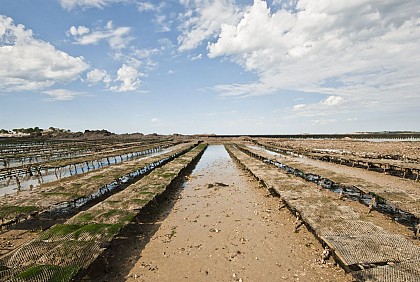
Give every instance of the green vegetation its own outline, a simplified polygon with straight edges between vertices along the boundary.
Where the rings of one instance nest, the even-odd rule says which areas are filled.
[[[178,174],[170,172],[165,172],[164,173],[160,173],[156,174],[160,177],[165,178],[173,178]]]
[[[103,224],[108,224],[113,223],[111,224],[119,223],[121,224],[126,223],[132,220],[136,213],[132,211],[116,209],[107,210],[103,211],[102,210],[86,211],[78,214],[72,221],[73,224],[86,224],[90,223]]]
[[[94,220],[92,219],[94,219],[96,215],[90,212],[84,212],[80,213],[76,216],[77,222],[81,223],[86,222],[90,222]]]
[[[72,233],[73,232],[74,232],[80,228],[80,225],[61,224],[59,225],[55,225],[46,231],[41,235],[41,240],[45,240],[49,239],[53,237],[60,236],[64,236]]]
[[[133,199],[133,198],[129,200],[132,202],[142,206],[146,205],[153,197],[149,198],[151,199]],[[153,194],[154,196],[154,193]]]
[[[60,237],[64,237],[73,233],[74,239],[78,240],[83,233],[87,233],[91,235],[95,235],[99,234],[105,236],[112,236],[116,234],[122,226],[122,224],[88,224],[84,225],[78,224],[59,224],[55,225],[41,235],[41,240],[47,240],[53,238]]]
[[[77,240],[83,233],[87,233],[91,235],[101,234],[102,235],[113,236],[118,233],[118,232],[121,228],[124,225],[120,224],[87,224],[89,225],[84,225],[75,231],[74,235]]]
[[[72,266],[62,267],[60,270],[56,271],[49,281],[54,282],[61,282],[70,281],[72,277],[76,275],[80,269],[81,268],[77,265],[70,265]]]
[[[38,127],[33,127],[35,128],[27,128],[13,129],[13,132],[18,133],[27,133],[31,134],[42,133],[43,131],[44,130]]]
[[[37,266],[33,266],[21,272],[18,277],[26,280],[30,280],[32,278],[37,278],[35,277],[39,275],[45,270],[57,270],[59,267],[52,265],[35,265]]]
[[[87,180],[95,180],[100,179],[104,177],[104,175],[95,175],[91,177]]]
[[[17,215],[22,213],[27,214],[38,210],[38,208],[34,206],[9,206],[5,205],[0,207],[0,218],[5,218],[8,216],[13,215]]]
[[[27,281],[31,281],[36,278],[44,272],[52,272],[54,273],[48,281],[53,282],[61,282],[68,281],[79,271],[80,267],[76,265],[69,266],[65,267],[61,267],[53,265],[37,265],[28,268],[20,273],[17,277]]]
[[[154,197],[155,193],[154,192],[146,191],[140,191],[138,192],[137,193],[137,194],[144,195],[153,195]]]
[[[127,216],[129,212],[123,210],[111,209],[113,210],[109,210],[101,215],[102,217],[107,218],[111,218],[111,217],[120,215]]]

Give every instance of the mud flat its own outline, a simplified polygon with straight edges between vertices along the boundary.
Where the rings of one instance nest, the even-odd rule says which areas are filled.
[[[117,279],[112,275],[121,275],[128,281],[336,281],[349,281],[353,279],[339,267],[331,263],[321,264],[322,247],[312,234],[304,228],[294,232],[294,218],[286,208],[279,209],[279,199],[273,196],[230,158],[223,146],[209,146],[195,169],[184,185],[170,213],[163,218],[157,220],[160,228],[150,237],[144,249],[138,251],[139,259],[130,263],[135,265],[130,269],[116,268],[103,279],[110,281]]]
[[[236,146],[228,146],[230,153],[259,180],[268,188],[277,192],[287,207],[296,214],[296,225],[305,224],[319,239],[326,246],[325,253],[331,253],[339,264],[359,281],[418,281],[420,277],[420,248],[401,235],[390,232],[381,227],[374,224],[366,219],[364,214],[360,213],[355,206],[350,205],[335,197],[332,192],[327,191],[290,174],[283,173],[274,165],[262,162],[265,158],[257,154],[241,150]]]
[[[165,191],[178,176],[195,158],[199,156],[206,146],[200,145],[198,146],[191,146],[162,161],[163,166],[157,168],[137,182],[83,212],[76,215],[62,224],[56,224],[49,229],[41,233],[37,237],[0,259],[0,281],[67,281],[88,267],[91,262],[104,251],[116,234],[136,216],[142,208]]]
[[[372,204],[372,200],[375,199],[372,208],[389,215],[392,219],[404,224],[415,233],[417,226],[420,222],[420,183],[405,179],[397,178],[389,175],[379,174],[369,171],[353,168],[332,163],[328,163],[304,157],[299,157],[279,154],[261,147],[253,146],[247,146],[247,150],[258,154],[270,161],[278,162],[292,170],[292,174],[298,175],[302,178],[326,187],[332,191],[339,193],[347,194],[350,198],[368,205]]]
[[[416,141],[393,141],[375,142],[339,139],[333,140],[329,139],[315,140],[308,139],[304,140],[292,139],[282,139],[278,140],[272,139],[259,139],[258,141],[253,140],[258,144],[275,149],[282,153],[297,156],[303,156],[317,160],[321,160],[327,162],[331,162],[352,167],[356,167],[387,174],[416,181],[420,180],[420,142]]]

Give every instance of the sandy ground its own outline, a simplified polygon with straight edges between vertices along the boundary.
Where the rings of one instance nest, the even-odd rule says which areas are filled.
[[[295,168],[298,163],[320,169],[318,172],[310,169],[307,171],[318,173],[325,177],[329,177],[334,180],[338,176],[343,179],[346,179],[346,183],[350,184],[361,183],[368,188],[371,185],[380,186],[389,191],[399,189],[408,193],[414,198],[418,198],[420,194],[420,183],[410,180],[396,177],[363,169],[350,167],[342,165],[315,160],[304,157],[295,157],[276,154],[272,157],[281,162],[286,163]],[[350,206],[361,215],[361,219],[371,222],[376,225],[381,227],[391,233],[402,235],[408,240],[420,247],[420,240],[414,238],[414,227],[401,224],[389,215],[383,214],[375,210],[369,213],[369,208],[359,202],[344,198],[342,200],[342,205]],[[328,197],[339,199],[339,194],[331,191],[325,190]],[[314,188],[319,187],[314,184],[311,184]],[[263,150],[260,152],[269,152]],[[274,153],[270,152],[269,155]]]
[[[348,179],[355,178],[364,179],[365,181],[392,188],[397,188],[405,191],[410,194],[420,196],[420,183],[412,180],[399,178],[394,176],[367,170],[359,168],[354,168],[342,165],[320,161],[304,157],[300,158],[292,157],[285,157],[288,159],[316,167],[333,171],[337,173],[344,174],[350,178]]]
[[[149,239],[148,243],[134,249],[142,251],[136,255],[139,259],[127,264],[132,267],[124,277],[129,281],[305,281],[352,281],[351,277],[331,261],[324,265],[320,263],[322,249],[320,243],[302,226],[296,234],[294,230],[294,218],[287,209],[280,207],[278,198],[273,197],[263,188],[259,188],[256,182],[236,165],[230,158],[222,146],[213,146],[208,148],[180,194],[172,210],[163,221],[158,222]],[[109,281],[113,271],[121,274],[126,272],[116,267],[100,280]],[[142,244],[140,239],[137,244]]]

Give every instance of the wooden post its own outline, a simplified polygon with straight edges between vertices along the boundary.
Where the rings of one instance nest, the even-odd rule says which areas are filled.
[[[376,197],[373,197],[371,202],[369,206],[368,214],[370,214],[373,209],[376,202]]]

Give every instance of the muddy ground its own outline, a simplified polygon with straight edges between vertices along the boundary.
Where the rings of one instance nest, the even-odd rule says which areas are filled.
[[[112,241],[102,256],[98,258],[88,270],[77,277],[76,281],[256,281],[353,281],[352,277],[346,273],[330,259],[326,264],[321,264],[322,245],[303,225],[294,233],[295,218],[287,209],[282,206],[279,199],[272,195],[233,161],[229,156],[222,145],[208,147],[192,174],[185,178],[184,183],[165,194],[159,201],[149,206]],[[399,188],[417,196],[420,183],[378,173],[305,158],[295,158],[290,156],[285,158],[294,162],[320,169],[334,171],[350,181],[356,178],[379,185]],[[8,232],[0,234],[0,257],[12,249],[34,237],[42,230],[55,223],[60,223],[67,215],[47,217],[42,221],[28,221]],[[412,239],[412,230],[375,211],[367,215],[367,207],[349,200],[343,200],[343,203],[366,215],[366,219],[394,234],[401,234],[419,246],[420,240]],[[363,142],[354,142],[351,150],[370,153],[376,145],[367,145]],[[417,153],[407,154],[409,149],[419,148],[417,143],[406,143],[397,155],[406,154],[415,160]],[[338,143],[334,145],[323,145],[336,149],[344,149]],[[379,154],[390,154],[391,151],[381,149]],[[386,147],[398,146],[395,142]],[[322,145],[314,144],[314,148]]]
[[[265,188],[259,187],[257,182],[235,164],[222,146],[212,146],[207,149],[198,165],[179,191],[174,193],[153,210],[147,210],[148,216],[130,225],[111,245],[108,251],[94,263],[87,274],[81,280],[90,281],[269,281],[352,281],[351,276],[347,274],[331,260],[325,264],[321,263],[322,246],[304,226],[294,233],[294,218],[288,210],[281,205],[279,199],[271,195]]]
[[[367,140],[337,139],[266,139],[262,138],[260,141],[273,143],[281,147],[292,148],[298,150],[329,153],[339,153],[345,155],[374,158],[385,158],[401,160],[419,163],[420,159],[420,141],[390,141],[374,142]]]

